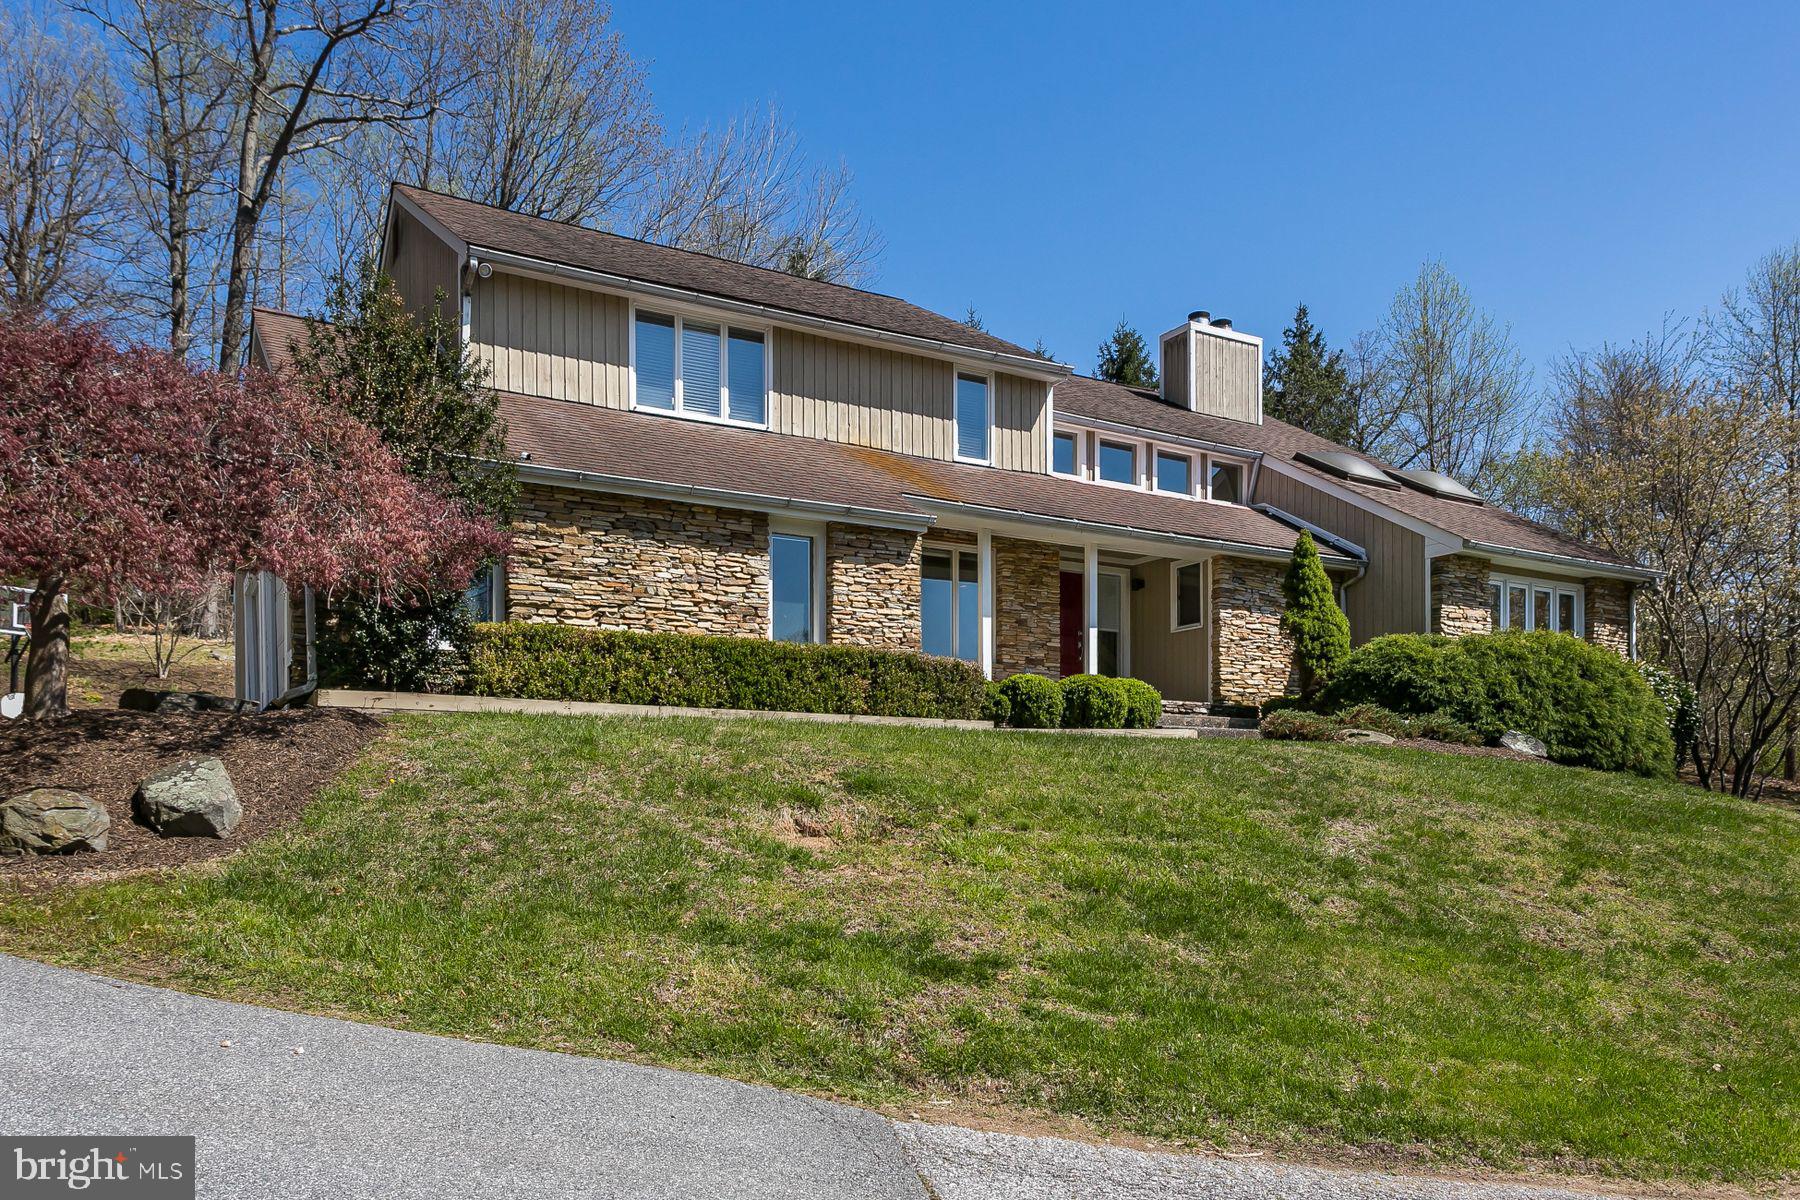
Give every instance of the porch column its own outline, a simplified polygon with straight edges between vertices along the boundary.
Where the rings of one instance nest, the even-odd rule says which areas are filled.
[[[1084,599],[1085,621],[1086,627],[1084,641],[1084,673],[1098,674],[1098,642],[1099,570],[1097,545],[1089,543],[1083,547]]]
[[[990,531],[980,530],[977,534],[979,609],[979,664],[984,677],[991,680],[994,676],[995,624],[995,587],[992,537]]]

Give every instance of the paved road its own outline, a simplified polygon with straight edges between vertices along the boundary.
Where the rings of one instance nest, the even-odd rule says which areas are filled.
[[[254,1198],[573,1197],[913,1200],[1091,1200],[1279,1198],[1305,1200],[1575,1200],[1572,1193],[1424,1180],[1135,1151],[889,1121],[866,1111],[705,1076],[564,1055],[484,1045],[198,998],[0,956],[0,1135],[195,1133],[201,1196]]]

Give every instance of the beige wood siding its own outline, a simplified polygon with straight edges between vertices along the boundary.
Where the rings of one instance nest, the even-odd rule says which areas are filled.
[[[1145,583],[1131,593],[1130,663],[1132,675],[1156,687],[1166,699],[1205,700],[1210,698],[1208,655],[1208,628],[1171,631],[1172,575],[1175,560],[1157,560],[1134,567],[1132,577]]]
[[[953,366],[946,361],[778,328],[771,333],[771,390],[768,400],[769,424],[774,431],[941,459],[954,458]],[[502,390],[621,408],[629,407],[630,303],[620,296],[500,273],[477,283],[473,301],[471,343],[478,358],[490,368],[492,386]],[[992,376],[992,458],[996,466],[1029,471],[1047,471],[1048,384],[1002,374]]]
[[[1193,406],[1196,410],[1236,420],[1255,422],[1260,418],[1260,352],[1256,345],[1199,331],[1194,334],[1194,384],[1197,402]]]
[[[1425,632],[1425,579],[1424,540],[1419,534],[1296,480],[1264,468],[1259,473],[1255,501],[1273,506],[1360,545],[1370,555],[1367,575],[1347,589],[1346,604],[1354,643],[1391,633]]]
[[[409,214],[397,209],[392,232],[393,252],[389,273],[408,311],[421,314],[432,304],[438,291],[443,291],[445,311],[454,320],[461,321],[458,253]]]
[[[1190,376],[1189,349],[1190,334],[1184,332],[1162,342],[1160,373],[1164,398],[1171,403],[1185,407],[1189,405],[1188,387]]]

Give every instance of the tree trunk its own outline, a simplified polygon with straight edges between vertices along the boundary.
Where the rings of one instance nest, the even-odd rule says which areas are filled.
[[[39,579],[30,601],[31,637],[26,677],[23,715],[30,720],[53,719],[67,715],[67,668],[70,634],[70,616],[64,589],[67,583],[61,576],[46,576]]]

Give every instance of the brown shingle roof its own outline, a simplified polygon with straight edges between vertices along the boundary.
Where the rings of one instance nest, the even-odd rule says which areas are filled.
[[[279,374],[293,365],[292,347],[308,336],[308,320],[290,312],[256,306],[252,311],[252,331],[266,358],[268,369]]]
[[[518,213],[397,183],[394,190],[470,245],[866,328],[994,353],[1037,359],[1031,351],[895,297],[820,281]]]
[[[1568,537],[1548,527],[1489,505],[1479,505],[1444,499],[1406,487],[1391,489],[1361,484],[1333,476],[1294,459],[1295,453],[1346,449],[1340,445],[1278,420],[1267,418],[1259,425],[1190,411],[1164,401],[1154,392],[1120,386],[1077,374],[1055,385],[1055,407],[1059,413],[1117,422],[1140,429],[1197,439],[1253,452],[1433,526],[1471,542],[1527,552],[1628,567],[1638,565],[1600,547]],[[1380,460],[1358,453],[1379,466]]]
[[[1200,539],[1278,553],[1292,549],[1295,531],[1253,509],[1126,491],[1045,475],[939,461],[815,439],[502,392],[501,413],[508,426],[509,449],[529,454],[532,465],[680,487],[687,486],[924,516],[934,500],[1072,522]]]

